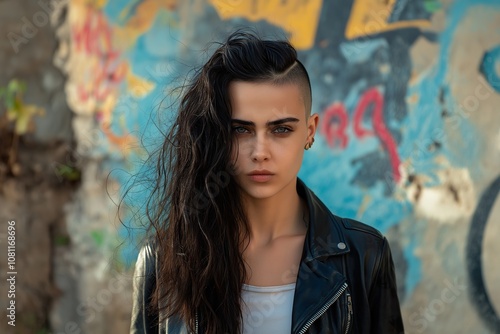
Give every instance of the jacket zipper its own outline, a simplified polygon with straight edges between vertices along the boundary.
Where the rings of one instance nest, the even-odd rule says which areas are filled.
[[[352,303],[351,296],[348,292],[347,294],[347,298],[348,310],[348,315],[346,329],[345,334],[347,334],[349,331],[351,322],[352,314]]]
[[[312,324],[315,321],[322,315],[326,312],[326,311],[340,296],[347,288],[347,283],[344,283],[336,294],[315,314],[310,318],[304,326],[298,333],[299,334],[304,334],[307,330]]]
[[[195,334],[198,334],[198,313],[196,310],[195,317]]]

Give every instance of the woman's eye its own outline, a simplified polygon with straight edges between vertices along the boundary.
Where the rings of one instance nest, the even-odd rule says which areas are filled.
[[[282,134],[286,133],[291,132],[291,131],[292,130],[287,127],[279,126],[281,127],[277,127],[274,131],[274,132]]]
[[[242,134],[247,132],[247,129],[243,127],[239,127],[239,126],[237,127],[233,127],[233,131],[238,134]]]

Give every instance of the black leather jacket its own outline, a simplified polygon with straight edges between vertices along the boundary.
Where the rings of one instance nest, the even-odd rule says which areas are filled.
[[[393,261],[387,240],[379,231],[362,223],[333,215],[327,208],[301,180],[297,178],[297,191],[302,198],[306,199],[310,215],[308,231],[305,239],[302,257],[297,278],[292,311],[292,333],[382,333],[387,334],[404,332],[397,292]],[[134,276],[133,306],[131,328],[131,333],[165,333],[172,334],[189,333],[185,323],[178,318],[172,317],[161,323],[152,315],[147,312],[146,306],[155,284],[156,268],[156,260],[155,253],[151,245],[146,245],[142,249],[137,260]],[[203,328],[197,328],[197,333],[203,333]]]

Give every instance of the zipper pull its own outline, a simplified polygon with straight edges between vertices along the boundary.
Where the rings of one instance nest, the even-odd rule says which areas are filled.
[[[350,293],[347,293],[347,303],[348,309],[347,322],[345,332],[346,334],[349,333],[350,327],[351,327],[352,317],[353,312],[352,309],[352,302]]]

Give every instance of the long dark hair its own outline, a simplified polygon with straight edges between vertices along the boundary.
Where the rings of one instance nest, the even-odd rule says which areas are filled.
[[[280,84],[292,82],[299,84],[310,108],[311,93],[309,79],[304,67],[297,59],[297,52],[288,41],[263,40],[255,34],[239,30],[230,35],[225,42],[220,45],[209,59],[195,74],[179,104],[178,114],[161,148],[156,168],[156,183],[147,206],[147,215],[151,225],[158,256],[158,272],[152,304],[162,316],[161,320],[174,315],[178,316],[194,331],[196,317],[205,333],[239,333],[242,319],[240,292],[247,275],[241,252],[248,244],[249,236],[247,219],[241,203],[239,189],[234,180],[231,153],[234,145],[231,124],[231,108],[227,85],[236,80]]]

